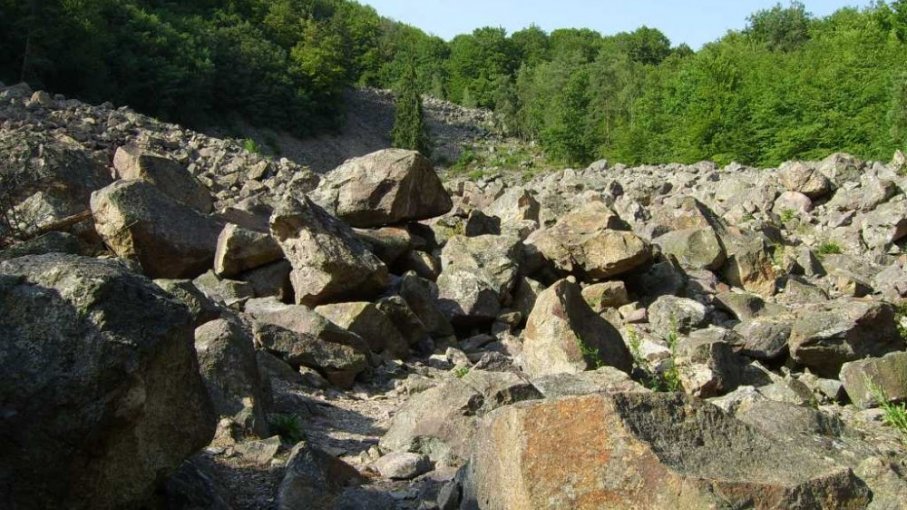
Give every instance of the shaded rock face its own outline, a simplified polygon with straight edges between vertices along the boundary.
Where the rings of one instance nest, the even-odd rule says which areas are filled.
[[[610,324],[592,311],[583,299],[579,286],[562,279],[538,295],[534,308],[528,319],[523,338],[523,363],[525,372],[533,377],[561,373],[574,373],[596,368],[603,365],[611,366],[628,373],[632,367],[632,358],[618,331]]]
[[[309,306],[351,299],[358,297],[370,298],[381,292],[388,284],[388,271],[386,266],[368,250],[367,246],[355,236],[351,228],[330,215],[304,196],[301,201],[287,197],[275,211],[270,220],[271,232],[280,244],[286,257],[292,265],[291,279],[297,303]]]
[[[430,218],[447,213],[452,207],[452,202],[428,159],[414,151],[398,149],[387,149],[349,160],[323,177],[315,196],[318,203],[353,227],[374,227]]]
[[[793,325],[789,341],[790,354],[793,359],[815,371],[820,376],[837,377],[843,364],[869,356],[881,356],[887,353],[904,349],[904,341],[898,332],[894,319],[894,309],[889,303],[855,299],[854,300],[834,302],[824,306],[820,305],[804,311]]]
[[[346,488],[364,482],[363,478],[353,467],[317,448],[305,443],[299,443],[292,451],[284,478],[279,488],[277,506],[281,510],[330,510],[343,507],[337,504]]]
[[[137,261],[147,276],[154,278],[190,278],[200,275],[211,267],[221,226],[213,220],[184,205],[173,200],[148,183],[134,181],[118,181],[92,194],[91,207],[96,229],[110,249],[120,257]]]
[[[734,419],[716,407],[680,395],[627,393],[607,395],[602,394],[517,404],[492,412],[481,422],[467,476],[463,508],[475,509],[719,508],[733,508],[743,505],[756,508],[862,508],[870,502],[870,490],[847,469],[795,445],[782,445],[770,437]]]
[[[0,262],[0,335],[4,340],[0,348],[0,436],[5,446],[0,451],[0,499],[13,508],[117,508],[138,506],[147,501],[157,482],[180,465],[184,459],[207,444],[214,435],[215,418],[192,345],[192,324],[187,309],[144,278],[129,273],[117,263],[63,255],[45,255]]]

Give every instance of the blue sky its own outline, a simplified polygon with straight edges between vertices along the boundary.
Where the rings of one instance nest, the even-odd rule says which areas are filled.
[[[676,45],[684,41],[696,50],[703,44],[717,39],[729,30],[743,28],[749,15],[757,10],[774,6],[779,0],[487,0],[358,0],[374,7],[382,15],[413,25],[448,40],[454,36],[484,26],[500,26],[512,32],[534,23],[548,31],[558,28],[592,28],[604,34],[610,34],[633,30],[643,25],[660,29]],[[825,16],[844,6],[866,7],[871,0],[804,0],[807,10],[818,16]]]

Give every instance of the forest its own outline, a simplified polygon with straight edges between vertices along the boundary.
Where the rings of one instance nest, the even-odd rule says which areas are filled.
[[[337,127],[342,111],[342,92],[351,85],[399,89],[403,81],[420,92],[462,104],[494,109],[506,134],[537,141],[552,160],[581,165],[600,158],[634,164],[710,160],[771,167],[784,160],[822,157],[833,151],[846,151],[865,158],[887,159],[907,141],[907,0],[881,1],[865,9],[846,8],[822,18],[812,15],[797,1],[752,13],[744,30],[732,32],[696,51],[684,45],[673,45],[662,32],[645,26],[629,33],[606,35],[587,29],[560,29],[547,33],[534,25],[509,35],[501,28],[485,27],[446,41],[408,25],[386,19],[370,7],[343,0],[0,0],[0,82],[26,81],[33,86],[94,102],[108,101],[194,127],[226,122],[238,116],[248,123],[285,130],[302,136]]]

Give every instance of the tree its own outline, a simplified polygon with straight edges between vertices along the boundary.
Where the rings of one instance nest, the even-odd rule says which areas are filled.
[[[395,115],[394,126],[391,134],[393,146],[397,148],[416,150],[426,156],[430,155],[430,144],[425,131],[422,100],[416,84],[416,77],[415,66],[411,64],[407,69],[400,84],[395,103]]]
[[[756,40],[765,44],[771,51],[790,51],[800,47],[810,38],[809,29],[811,15],[807,12],[803,3],[796,1],[792,1],[789,7],[785,8],[780,3],[775,5],[772,9],[758,11],[749,17],[749,25],[747,32]]]

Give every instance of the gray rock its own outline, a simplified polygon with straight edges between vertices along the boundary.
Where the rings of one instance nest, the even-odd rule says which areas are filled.
[[[425,327],[426,331],[434,338],[443,338],[454,334],[454,329],[439,307],[438,298],[438,290],[433,282],[412,274],[407,274],[401,279],[399,293],[419,319]]]
[[[362,484],[365,480],[353,467],[317,448],[303,441],[294,447],[288,461],[285,475],[278,489],[277,506],[278,510],[334,510],[340,508],[339,503],[345,491],[352,486]]]
[[[532,384],[547,398],[553,398],[600,393],[650,392],[650,390],[632,380],[628,374],[613,367],[605,366],[595,370],[576,373],[566,373],[552,374],[532,379]]]
[[[598,314],[608,308],[618,308],[630,303],[625,283],[620,281],[612,281],[593,284],[582,288],[582,295],[587,304]]]
[[[118,148],[114,154],[113,165],[118,176],[125,180],[141,180],[153,185],[163,193],[177,202],[190,207],[202,213],[208,213],[212,210],[213,202],[207,189],[199,182],[181,165],[176,161],[145,151],[134,145],[127,145]]]
[[[648,309],[648,315],[649,321],[654,331],[664,336],[672,332],[684,334],[705,325],[708,317],[708,309],[699,302],[689,299],[672,296],[660,296]]]
[[[538,297],[523,334],[523,368],[532,377],[561,373],[575,373],[608,365],[628,373],[632,367],[632,358],[618,331],[609,323],[597,315],[584,301],[579,286],[566,280],[561,280],[542,292]]]
[[[790,162],[783,165],[779,171],[778,176],[782,184],[787,190],[801,193],[810,198],[820,198],[826,195],[831,191],[832,185],[828,178],[815,168],[807,164],[800,162]]]
[[[293,268],[291,278],[297,303],[309,306],[358,298],[370,298],[384,290],[388,282],[388,268],[369,251],[365,244],[357,238],[349,227],[327,213],[304,196],[301,201],[287,197],[276,209],[270,221],[272,235],[277,239]]]
[[[154,283],[172,296],[181,303],[187,307],[193,318],[193,326],[197,327],[219,318],[224,311],[210,299],[189,280],[156,279]]]
[[[391,452],[374,462],[373,466],[380,473],[382,477],[395,480],[408,480],[414,478],[432,470],[432,462],[428,456],[409,452]]]
[[[356,334],[363,338],[367,343],[372,352],[381,353],[386,351],[397,359],[406,359],[409,355],[409,343],[403,336],[388,316],[383,313],[376,304],[365,302],[351,302],[325,305],[316,308],[315,312],[321,315],[335,324]]]
[[[5,339],[0,350],[0,397],[4,448],[0,449],[0,479],[4,480],[3,499],[11,508],[110,508],[138,506],[147,501],[162,476],[176,469],[184,460],[211,440],[216,422],[192,346],[192,322],[187,309],[143,277],[129,273],[118,263],[65,255],[28,256],[0,263],[0,336]]]
[[[740,352],[750,358],[762,360],[771,360],[776,359],[785,354],[788,348],[788,342],[792,328],[791,320],[772,318],[755,318],[742,322],[734,327],[734,331],[743,339],[743,345]]]
[[[877,395],[886,397],[890,402],[900,402],[907,401],[907,352],[892,352],[880,358],[869,358],[845,363],[841,368],[840,379],[848,395],[853,403],[860,407],[868,407],[881,404],[878,400]]]
[[[221,228],[218,223],[187,206],[176,202],[145,181],[118,181],[92,194],[91,207],[96,229],[110,249],[119,257],[137,261],[147,276],[154,278],[190,278],[200,275],[212,266],[218,238]]]
[[[269,396],[259,374],[252,335],[239,320],[234,318],[215,320],[203,325],[195,330],[195,348],[198,356],[200,372],[204,379],[216,413],[223,418],[229,418],[239,425],[245,433],[262,438],[270,436],[267,418]]]
[[[281,260],[284,256],[280,244],[268,234],[246,229],[234,224],[227,224],[218,236],[214,261],[214,272],[220,276],[229,277]]]
[[[725,252],[720,240],[711,227],[705,227],[671,231],[654,239],[653,243],[659,246],[663,253],[675,256],[682,266],[693,269],[702,269],[717,270],[721,268],[725,261]]]
[[[893,307],[889,303],[855,299],[848,299],[812,306],[804,309],[794,323],[789,341],[790,354],[794,361],[811,369],[818,375],[826,377],[836,377],[844,363],[870,356],[882,356],[887,353],[904,349],[904,340],[900,337],[895,323]]]
[[[315,194],[317,202],[353,227],[377,227],[406,221],[427,219],[446,214],[452,207],[452,201],[433,169],[430,161],[416,152],[398,149],[386,149],[362,157],[351,159],[324,176]]]

